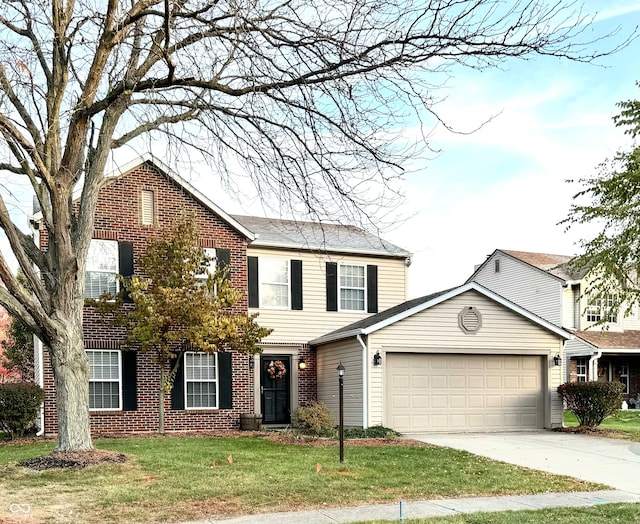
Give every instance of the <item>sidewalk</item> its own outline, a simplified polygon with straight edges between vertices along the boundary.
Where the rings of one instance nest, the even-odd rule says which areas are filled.
[[[640,503],[640,495],[616,490],[590,492],[554,493],[532,495],[429,500],[421,501],[405,501],[401,503],[339,508],[330,508],[295,512],[248,515],[226,520],[212,520],[184,523],[185,524],[265,524],[269,523],[286,524],[319,524],[361,522],[371,520],[382,519],[397,521],[401,519],[452,515],[460,513],[488,512],[512,510],[534,510],[555,507],[583,507],[606,503],[629,502]]]

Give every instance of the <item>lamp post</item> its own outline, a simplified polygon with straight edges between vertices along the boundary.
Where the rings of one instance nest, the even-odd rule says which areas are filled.
[[[339,378],[339,446],[340,462],[344,462],[344,373],[345,369],[341,361],[337,367],[338,374]]]

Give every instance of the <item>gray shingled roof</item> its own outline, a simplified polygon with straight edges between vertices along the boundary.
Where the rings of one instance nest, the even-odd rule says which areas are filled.
[[[354,226],[336,224],[296,221],[248,216],[232,215],[234,219],[256,235],[256,239],[250,244],[253,246],[291,248],[325,251],[352,252],[382,256],[400,257],[404,258],[409,257],[411,253],[375,235],[366,232]]]

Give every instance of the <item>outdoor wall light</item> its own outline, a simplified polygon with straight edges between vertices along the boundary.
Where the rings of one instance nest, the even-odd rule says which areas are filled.
[[[307,365],[305,359],[302,357],[300,357],[298,362],[298,366],[300,370],[303,370],[307,368]]]
[[[560,365],[562,360],[560,354],[556,354],[553,358],[554,366],[558,366]]]
[[[374,366],[378,366],[382,364],[382,356],[378,350],[373,357],[373,362]]]

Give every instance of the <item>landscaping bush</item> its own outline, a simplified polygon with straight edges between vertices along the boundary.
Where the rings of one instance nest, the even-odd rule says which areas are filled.
[[[397,437],[401,434],[391,429],[380,425],[365,428],[351,428],[345,429],[345,438],[351,439],[358,438],[379,438],[392,439]]]
[[[557,390],[568,409],[573,412],[582,427],[595,427],[601,424],[605,418],[617,412],[620,408],[623,400],[622,395],[625,386],[619,382],[581,382],[565,383],[558,386]]]
[[[295,411],[293,419],[293,426],[305,434],[316,436],[333,436],[335,433],[335,426],[332,414],[328,407],[322,402],[315,402],[307,406],[301,406]]]
[[[18,382],[16,383],[9,383],[0,385],[0,427],[7,431],[10,438],[23,436],[28,431],[34,427],[39,410],[44,398],[44,392],[40,387],[33,383],[29,382]]]

